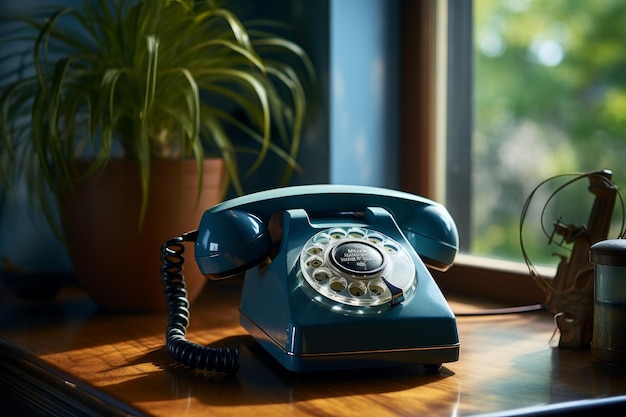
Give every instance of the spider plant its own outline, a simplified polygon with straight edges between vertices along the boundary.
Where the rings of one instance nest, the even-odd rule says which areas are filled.
[[[0,184],[9,187],[18,177],[25,177],[34,196],[38,197],[49,220],[53,219],[48,189],[55,198],[72,187],[72,183],[103,168],[111,158],[122,157],[136,161],[142,184],[144,214],[150,177],[150,161],[154,158],[195,158],[198,166],[198,193],[201,189],[202,159],[215,154],[224,159],[229,180],[238,193],[242,193],[241,178],[257,170],[270,151],[286,161],[285,181],[297,166],[296,160],[304,117],[307,112],[306,88],[314,78],[312,66],[305,52],[295,43],[273,33],[270,26],[255,29],[245,25],[234,12],[216,0],[85,0],[81,8],[63,7],[8,20],[21,24],[0,37],[6,41],[29,42],[28,54],[1,46],[0,61],[6,64],[0,76]],[[254,162],[245,174],[240,173],[236,158],[238,152],[255,153]],[[247,139],[243,146],[233,144],[230,134],[233,130]],[[80,172],[76,162],[87,157],[91,162],[86,172]],[[12,67],[5,63],[20,62]]]

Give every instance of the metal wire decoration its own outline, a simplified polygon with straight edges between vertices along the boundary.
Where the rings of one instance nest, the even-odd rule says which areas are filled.
[[[554,314],[556,326],[560,332],[559,348],[587,348],[590,344],[593,332],[593,309],[594,291],[593,266],[589,261],[589,248],[596,242],[607,239],[611,224],[616,197],[619,198],[622,211],[619,238],[624,236],[625,213],[623,200],[618,188],[612,180],[612,172],[607,170],[586,173],[571,173],[558,175],[545,180],[535,187],[526,200],[521,213],[519,234],[521,250],[531,276],[542,290],[546,293],[546,309]],[[569,251],[569,257],[562,254],[556,254],[560,259],[555,276],[551,278],[542,277],[531,261],[524,245],[523,236],[523,228],[530,204],[537,191],[549,181],[573,175],[573,179],[567,181],[550,194],[543,206],[540,219],[542,231],[548,239],[548,244],[552,244]],[[553,221],[551,230],[544,225],[544,219],[549,202],[565,188],[585,178],[589,181],[588,191],[595,196],[587,224],[582,225],[566,224],[560,217]]]

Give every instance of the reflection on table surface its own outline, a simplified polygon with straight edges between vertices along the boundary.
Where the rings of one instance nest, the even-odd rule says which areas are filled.
[[[235,377],[194,372],[173,364],[167,357],[164,347],[164,333],[167,317],[166,312],[143,314],[118,314],[101,311],[80,293],[69,289],[51,303],[23,303],[5,296],[0,311],[0,335],[7,360],[34,362],[43,374],[71,382],[77,389],[88,391],[108,401],[124,404],[138,414],[157,415],[241,415],[245,413],[291,415],[377,415],[381,416],[424,415],[469,415],[626,394],[626,372],[593,365],[589,350],[568,350],[550,347],[549,343],[554,330],[553,319],[545,312],[492,316],[457,317],[461,343],[460,361],[446,364],[437,372],[427,372],[420,366],[384,369],[298,374],[286,373],[238,324],[239,280],[209,282],[202,296],[192,307],[188,339],[197,343],[240,348],[241,368]],[[451,301],[454,311],[475,310],[475,305]]]

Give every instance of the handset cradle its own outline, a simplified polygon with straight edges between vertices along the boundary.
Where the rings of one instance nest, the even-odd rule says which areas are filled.
[[[455,224],[443,206],[427,199],[406,193],[373,187],[330,185],[288,187],[260,192],[221,203],[205,212],[198,231],[163,246],[163,278],[170,311],[168,331],[168,351],[173,358],[189,366],[232,372],[237,370],[235,350],[198,349],[184,338],[189,313],[182,292],[182,241],[194,241],[195,257],[201,272],[210,279],[223,278],[246,271],[240,305],[240,323],[282,366],[291,371],[310,371],[389,366],[415,363],[435,367],[458,359],[459,343],[455,317],[425,265],[444,271],[452,264],[458,248],[458,236]],[[279,213],[281,237],[273,236],[267,224]]]

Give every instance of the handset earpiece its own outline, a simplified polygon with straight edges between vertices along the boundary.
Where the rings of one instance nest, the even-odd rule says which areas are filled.
[[[232,276],[251,268],[266,259],[272,248],[272,239],[263,221],[253,214],[241,210],[232,209],[216,212],[205,212],[201,221],[195,246],[195,257],[201,273],[211,279],[220,279]]]
[[[398,223],[408,241],[422,259],[426,265],[441,271],[446,271],[452,264],[457,253],[459,241],[457,228],[452,218],[444,206],[437,204],[424,204],[417,207],[401,219],[398,219]]]

